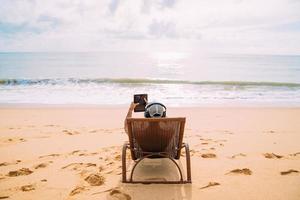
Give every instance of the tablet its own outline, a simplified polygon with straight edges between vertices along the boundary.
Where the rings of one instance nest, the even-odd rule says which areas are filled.
[[[134,103],[138,103],[138,105],[134,108],[134,112],[143,112],[145,111],[145,107],[148,101],[148,95],[146,94],[134,94]]]

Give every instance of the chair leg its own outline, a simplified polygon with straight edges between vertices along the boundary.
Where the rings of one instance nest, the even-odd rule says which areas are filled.
[[[190,155],[189,146],[186,142],[184,145],[186,153],[186,159],[187,175],[187,182],[189,183],[193,182],[191,180],[191,170]]]
[[[126,142],[123,144],[122,155],[122,182],[125,183],[127,182],[126,167],[126,151],[128,147],[128,142]]]

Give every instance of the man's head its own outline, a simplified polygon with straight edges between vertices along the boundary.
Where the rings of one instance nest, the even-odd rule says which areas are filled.
[[[145,107],[145,112],[144,114],[146,118],[153,118],[166,117],[166,107],[161,103],[155,102],[151,102],[153,103],[148,103]]]

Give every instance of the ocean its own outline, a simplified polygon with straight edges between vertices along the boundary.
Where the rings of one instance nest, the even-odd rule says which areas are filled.
[[[159,101],[168,106],[286,106],[291,107],[300,106],[300,55],[254,55],[210,54],[179,52],[132,53],[124,52],[96,52],[94,53],[0,53],[0,104],[50,104],[117,105],[127,105],[133,100],[133,94],[147,93],[150,101]]]

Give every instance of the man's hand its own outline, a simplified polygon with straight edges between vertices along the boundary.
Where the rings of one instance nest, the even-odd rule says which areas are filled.
[[[140,103],[137,103],[131,102],[130,107],[131,111],[132,110]]]

